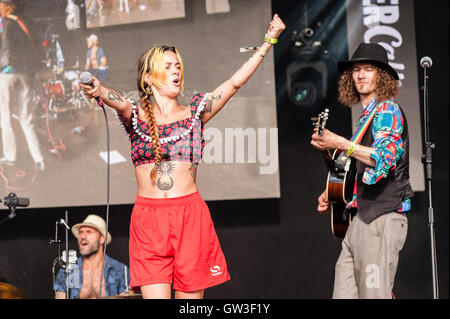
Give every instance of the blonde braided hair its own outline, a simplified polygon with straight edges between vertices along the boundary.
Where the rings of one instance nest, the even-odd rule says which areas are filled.
[[[142,105],[150,130],[150,136],[152,140],[154,160],[155,165],[150,173],[150,177],[152,184],[156,184],[157,171],[157,167],[160,163],[162,158],[161,151],[161,144],[159,136],[159,130],[153,112],[154,106],[151,100],[152,91],[150,86],[145,81],[145,77],[149,74],[152,76],[153,82],[157,87],[161,86],[160,82],[165,81],[164,64],[163,60],[164,52],[169,50],[175,53],[180,61],[182,76],[181,87],[183,87],[183,67],[181,57],[175,47],[171,46],[155,46],[144,53],[139,60],[138,65],[138,70],[137,85],[140,96],[142,100]]]

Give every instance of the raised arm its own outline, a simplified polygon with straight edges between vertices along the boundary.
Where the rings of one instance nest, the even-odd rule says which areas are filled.
[[[130,127],[131,123],[132,109],[132,105],[129,101],[113,90],[102,86],[100,82],[93,76],[93,82],[94,87],[80,83],[80,86],[84,93],[87,98],[93,98],[100,97],[105,104],[114,109],[115,109],[119,117],[126,127]]]
[[[261,63],[263,59],[273,45],[270,40],[264,42],[253,55],[226,81],[218,87],[207,97],[207,101],[202,118],[202,122],[205,123],[221,110],[231,97],[237,92],[239,88],[243,87],[256,70]],[[279,16],[276,13],[269,25],[266,35],[269,39],[277,39],[285,28],[285,25]]]

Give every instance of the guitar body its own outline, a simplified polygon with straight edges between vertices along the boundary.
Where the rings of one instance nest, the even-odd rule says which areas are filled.
[[[356,209],[347,209],[346,204],[351,201],[352,197],[356,173],[356,164],[355,160],[339,150],[335,150],[332,157],[332,165],[329,165],[329,171],[327,179],[327,186],[326,190],[327,198],[331,205],[330,211],[331,215],[331,227],[333,235],[339,238],[343,238],[352,219],[356,213]]]
[[[335,237],[342,238],[345,236],[347,229],[350,224],[352,219],[356,213],[356,209],[347,209],[346,204],[351,201],[353,194],[356,172],[356,163],[354,159],[348,156],[343,151],[335,150],[332,156],[328,150],[323,150],[322,154],[329,172],[327,178],[327,185],[326,192],[327,198],[330,203],[331,223],[332,232]],[[325,111],[319,114],[318,117],[312,118],[314,125],[317,130],[317,134],[322,136],[328,116],[329,109],[325,109]]]
[[[330,205],[331,222],[331,226],[332,234],[336,237],[343,239],[345,236],[348,228],[352,220],[356,213],[356,209],[347,209],[345,204],[339,203],[334,203]]]
[[[332,157],[332,165],[329,165],[330,168],[327,179],[327,197],[330,202],[335,202],[347,204],[351,199],[353,194],[353,190],[356,172],[356,163],[354,159],[348,156],[340,150],[335,150]]]

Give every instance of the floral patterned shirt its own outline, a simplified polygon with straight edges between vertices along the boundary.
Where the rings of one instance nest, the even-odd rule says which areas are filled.
[[[167,124],[158,125],[161,145],[161,153],[162,157],[161,162],[168,161],[179,161],[199,163],[202,157],[205,143],[203,132],[203,124],[200,119],[200,115],[206,103],[206,94],[197,93],[192,98],[189,104],[191,111],[191,117]],[[135,167],[140,165],[154,163],[153,144],[150,135],[150,131],[148,123],[138,118],[139,108],[135,101],[130,100],[133,106],[132,113],[132,124],[130,128],[125,128],[131,142],[131,158]]]

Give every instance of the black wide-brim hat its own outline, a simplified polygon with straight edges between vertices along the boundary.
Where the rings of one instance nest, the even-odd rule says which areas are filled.
[[[356,50],[350,60],[338,62],[338,68],[341,73],[351,66],[357,62],[366,62],[374,64],[383,68],[390,72],[396,80],[399,80],[399,77],[396,71],[389,65],[387,53],[385,49],[381,45],[373,43],[361,43]]]

